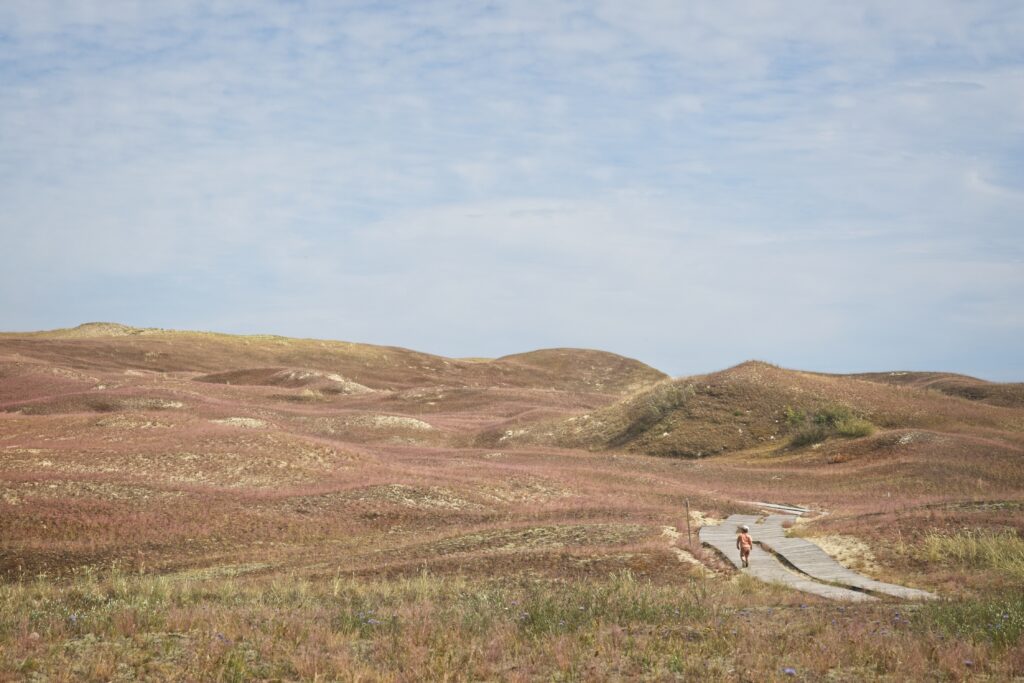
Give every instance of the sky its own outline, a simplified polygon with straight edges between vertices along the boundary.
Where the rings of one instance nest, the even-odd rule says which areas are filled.
[[[664,0],[336,1],[4,0],[0,5],[0,330],[38,330],[106,320],[147,327],[276,334],[394,345],[455,357],[493,357],[545,347],[593,347],[640,359],[674,376],[712,371],[750,359],[818,371],[944,370],[1004,381],[1024,381],[1024,7],[1018,0],[696,1]]]

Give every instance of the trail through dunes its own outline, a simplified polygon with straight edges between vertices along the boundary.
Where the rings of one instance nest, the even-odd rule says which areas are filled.
[[[551,349],[480,361],[459,361],[397,348],[267,336],[244,337],[100,325],[56,333],[0,334],[0,574],[11,577],[136,561],[141,552],[150,571],[177,571],[232,560],[308,572],[315,566],[390,576],[428,571],[480,576],[600,576],[622,571],[672,584],[709,571],[723,577],[732,570],[695,552],[705,569],[693,572],[665,542],[664,528],[682,529],[686,499],[700,520],[744,512],[748,500],[785,500],[835,511],[812,525],[830,525],[881,513],[925,525],[927,506],[980,500],[1020,501],[1024,496],[1024,413],[915,388],[747,363],[717,373],[674,379],[631,359],[593,350]],[[828,435],[823,442],[793,447],[790,415],[803,411],[805,419],[842,405],[876,426],[869,436]],[[835,530],[870,544],[880,570],[899,578],[914,564],[893,549],[905,529],[879,530],[869,526]],[[524,543],[518,550],[496,554],[490,538],[532,538],[530,529],[555,542]],[[1020,526],[1011,506],[986,513],[983,524],[1001,528]],[[451,545],[459,535],[458,553],[434,551]],[[970,507],[954,514],[967,525]]]
[[[935,595],[928,592],[873,580],[842,566],[815,544],[807,540],[787,536],[783,523],[793,523],[795,517],[788,515],[772,515],[768,516],[733,514],[718,526],[704,526],[700,532],[701,541],[721,552],[735,567],[740,568],[739,556],[735,545],[739,527],[746,525],[754,542],[763,546],[752,550],[748,568],[741,570],[762,581],[780,583],[794,589],[835,600],[860,601],[872,599],[871,593],[883,594],[903,599],[915,600],[934,599]]]
[[[94,325],[52,333],[0,334],[0,605],[0,679],[314,680],[318,679],[587,680],[771,680],[789,666],[809,680],[920,679],[925,671],[953,680],[967,677],[964,660],[994,680],[1013,679],[1024,624],[1017,557],[1024,528],[1024,409],[991,405],[934,390],[746,363],[719,372],[673,379],[632,359],[591,350],[549,349],[488,360],[456,360],[399,348],[269,336],[239,336]],[[856,576],[815,547],[813,538],[838,539],[868,558]],[[753,501],[784,501],[792,511],[811,511],[793,539]],[[749,571],[734,566],[734,524],[751,519],[758,542]],[[981,553],[971,550],[977,539],[998,539]]]

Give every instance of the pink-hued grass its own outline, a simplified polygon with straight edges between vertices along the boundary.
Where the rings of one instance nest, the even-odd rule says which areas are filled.
[[[936,549],[972,533],[986,539],[1024,534],[1024,409],[1006,404],[1013,391],[986,390],[979,400],[864,378],[799,373],[755,362],[700,377],[672,380],[634,361],[594,351],[551,350],[490,361],[458,361],[404,350],[308,340],[135,330],[115,326],[0,338],[0,676],[74,680],[128,677],[159,679],[571,680],[626,679],[788,680],[786,666],[804,680],[1024,675],[1019,626],[988,627],[999,607],[1020,605],[1019,578],[998,562],[967,565],[921,550],[927,537]],[[938,592],[955,601],[926,607],[883,604],[842,607],[740,576],[713,554],[686,544],[686,500],[704,519],[757,510],[746,501],[792,502],[817,511],[794,534],[853,536],[872,550],[874,577]],[[797,448],[785,415],[839,409],[875,427]],[[682,561],[675,550],[689,551],[699,564]]]

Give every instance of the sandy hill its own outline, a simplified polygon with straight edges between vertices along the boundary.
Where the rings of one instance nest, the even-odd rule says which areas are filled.
[[[531,352],[493,360],[471,361],[451,359],[396,347],[261,335],[247,336],[134,328],[112,323],[90,323],[75,328],[45,332],[0,334],[0,355],[56,364],[80,371],[133,371],[202,373],[201,382],[296,386],[304,383],[315,388],[351,393],[364,389],[395,390],[426,386],[480,387],[511,387],[614,394],[630,393],[663,379],[666,375],[638,361],[605,352],[580,349],[556,349]]]
[[[857,377],[792,371],[759,362],[749,362],[712,374],[666,380],[595,411],[527,426],[512,421],[482,435],[481,443],[546,443],[592,450],[619,449],[657,455],[700,457],[787,442],[795,433],[834,413],[849,421],[863,421],[874,427],[885,429],[908,428],[942,429],[951,432],[1020,429],[1020,414],[982,403],[973,402],[911,386],[891,385]]]
[[[854,374],[851,377],[875,382],[937,391],[945,394],[1005,407],[1024,407],[1024,383],[997,383],[959,374],[935,372],[917,372],[897,371],[891,372]]]

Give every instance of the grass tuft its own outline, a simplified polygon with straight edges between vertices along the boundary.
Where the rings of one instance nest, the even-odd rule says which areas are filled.
[[[868,436],[874,433],[875,427],[871,422],[855,415],[848,406],[834,404],[822,408],[810,415],[787,406],[783,415],[788,428],[796,430],[790,438],[790,446],[801,447],[822,442],[833,436],[856,438]]]
[[[822,442],[826,440],[830,434],[830,430],[820,425],[809,425],[796,432],[791,438],[790,444],[795,447],[800,447]]]
[[[840,421],[835,425],[835,430],[838,435],[849,438],[856,438],[868,436],[874,433],[875,429],[874,425],[868,421],[860,418],[851,417]]]
[[[993,569],[1002,573],[1024,580],[1024,541],[1012,530],[993,531],[989,530],[975,531],[968,530],[952,534],[930,533],[924,539],[921,552],[922,559],[931,562],[958,565],[962,567],[978,569]]]

